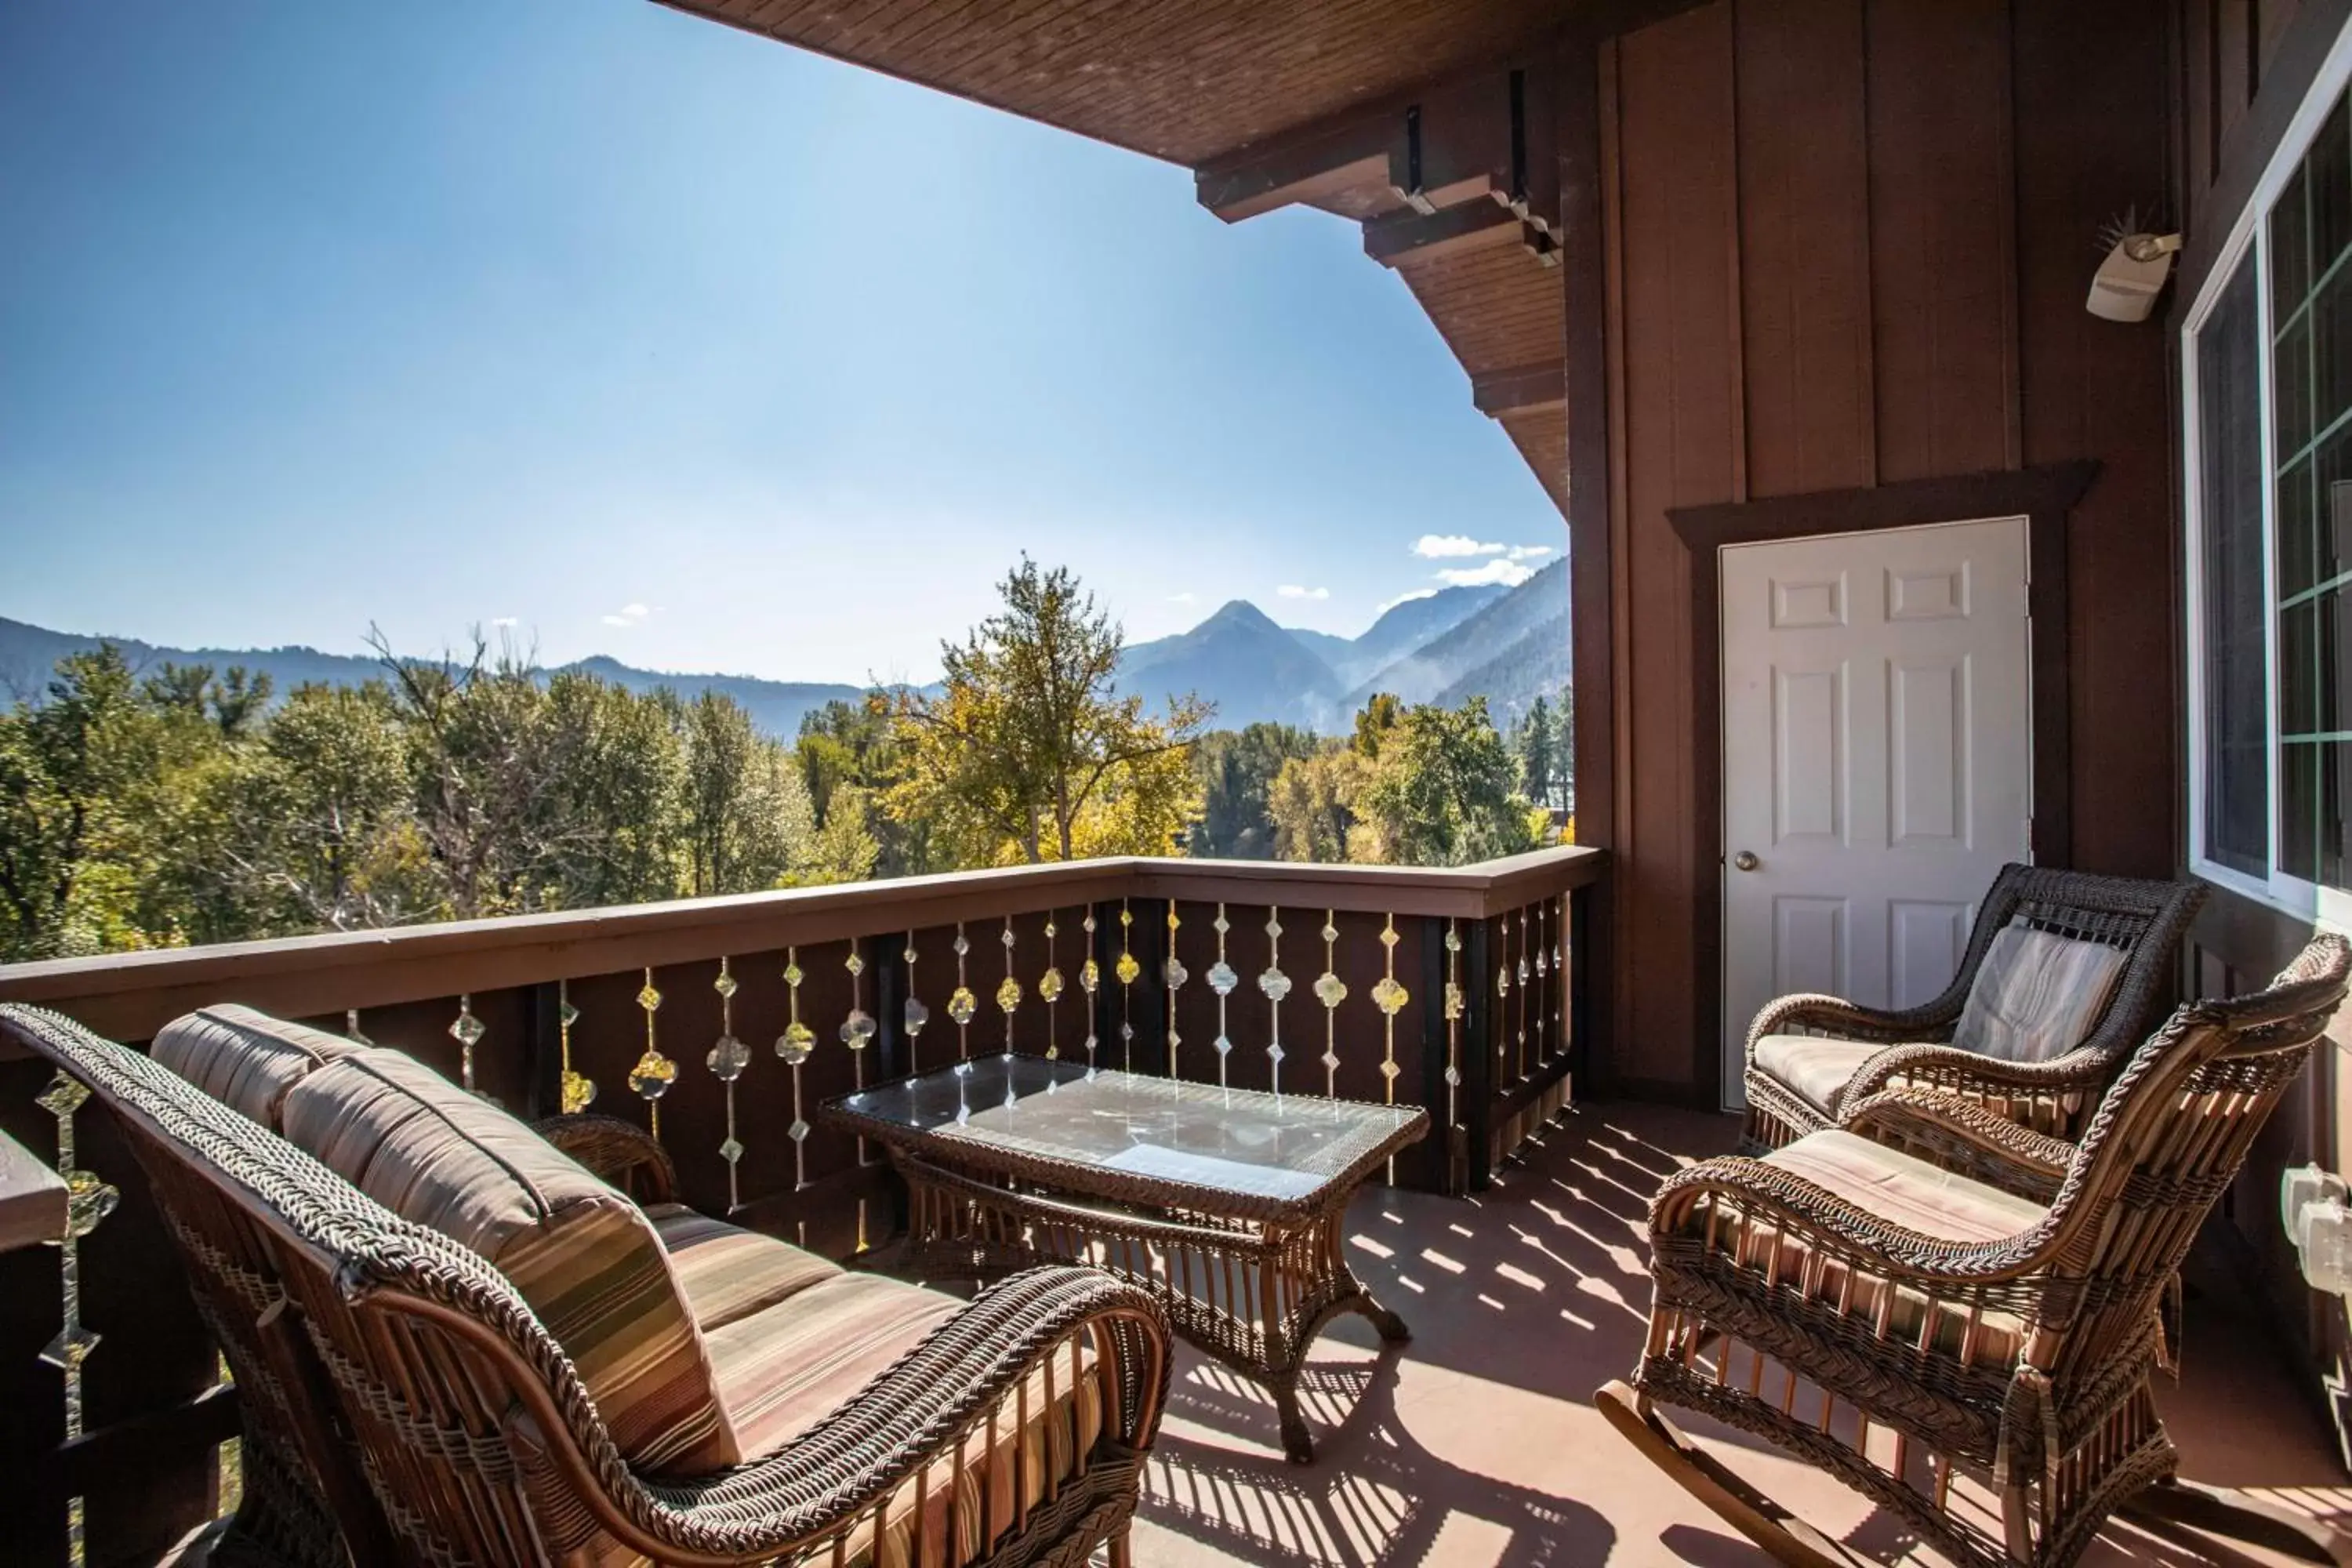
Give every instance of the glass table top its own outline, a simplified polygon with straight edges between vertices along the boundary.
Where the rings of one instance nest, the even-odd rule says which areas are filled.
[[[1281,1201],[1308,1198],[1365,1161],[1419,1135],[1423,1114],[1417,1108],[1380,1106],[1301,1095],[1278,1095],[1087,1068],[1081,1062],[999,1054],[831,1100],[830,1105],[854,1120],[924,1137],[975,1142],[1017,1154],[1138,1178]]]

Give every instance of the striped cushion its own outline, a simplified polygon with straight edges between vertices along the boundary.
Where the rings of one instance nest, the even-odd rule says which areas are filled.
[[[396,1214],[439,1230],[499,1268],[572,1359],[621,1452],[639,1469],[659,1475],[701,1475],[740,1459],[724,1419],[705,1345],[653,1226],[633,1204],[502,1110],[466,1092],[401,1053],[378,1048],[359,1051],[301,1079],[284,1099],[284,1134]]]
[[[749,1459],[773,1452],[847,1399],[959,1310],[952,1297],[875,1275],[846,1273],[809,1288],[788,1300],[711,1331],[707,1339],[722,1405],[740,1451]]]
[[[152,1058],[222,1103],[274,1130],[279,1129],[283,1099],[297,1082],[328,1063],[363,1048],[349,1039],[299,1024],[283,1021],[241,1005],[223,1005],[199,1009],[166,1024],[149,1047]]]
[[[704,1334],[761,1311],[843,1272],[839,1266],[802,1248],[715,1219],[677,1204],[664,1204],[645,1210],[668,1256],[671,1270]]]
[[[2123,950],[2035,929],[2018,919],[1996,934],[1974,981],[1954,1035],[1954,1045],[1999,1059],[2023,1062],[2047,1061],[2078,1046],[2096,1024],[2125,966]]]
[[[1851,1133],[1833,1130],[1811,1133],[1764,1157],[1764,1163],[1786,1170],[1895,1225],[1934,1238],[1963,1243],[1993,1242],[2017,1234],[2044,1218],[2043,1207]],[[1774,1221],[1747,1233],[1738,1210],[1726,1205],[1710,1221],[1747,1267],[1774,1269],[1776,1280],[1876,1327],[1881,1308],[1885,1307],[1884,1334],[1898,1342],[1927,1345],[1975,1365],[2011,1364],[2025,1340],[2023,1320],[2003,1311],[1969,1314],[1947,1302],[1933,1303],[1916,1289],[1902,1287],[1887,1303],[1885,1280],[1867,1277],[1849,1294],[1845,1264],[1832,1256],[1817,1256],[1805,1233]]]
[[[1827,1115],[1835,1112],[1839,1095],[1865,1061],[1886,1047],[1881,1045],[1817,1036],[1772,1034],[1759,1040],[1753,1050],[1754,1066]]]

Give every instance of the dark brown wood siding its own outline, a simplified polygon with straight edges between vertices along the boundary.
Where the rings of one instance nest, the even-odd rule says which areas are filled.
[[[1609,254],[1614,600],[1622,621],[1613,845],[1619,856],[1617,1075],[1629,1087],[1711,1099],[1717,1050],[1702,1000],[1717,988],[1709,934],[1694,930],[1700,891],[1720,873],[1704,847],[1719,803],[1700,797],[1696,749],[1717,744],[1713,717],[1695,712],[1690,574],[1700,569],[1667,524],[1668,509],[2095,458],[2102,474],[2071,521],[2069,616],[2073,862],[2090,868],[2162,875],[2176,862],[2178,741],[2170,704],[2147,700],[2176,666],[2169,394],[2164,327],[2099,322],[2082,310],[2102,222],[2164,202],[2172,150],[2174,52],[2164,14],[2124,0],[2012,6],[1997,0],[1720,0],[1619,37],[1601,53],[1604,220]]]

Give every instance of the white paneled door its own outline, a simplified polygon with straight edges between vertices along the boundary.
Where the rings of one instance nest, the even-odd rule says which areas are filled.
[[[1726,547],[1719,553],[1723,681],[1724,1100],[1738,1105],[1746,1030],[1759,1007],[1780,994],[1821,991],[1873,1005],[1909,1006],[1933,998],[1956,973],[1979,900],[2004,862],[2027,858],[2031,837],[2032,739],[2025,518],[2009,518]],[[2155,670],[2150,702],[2167,700]]]

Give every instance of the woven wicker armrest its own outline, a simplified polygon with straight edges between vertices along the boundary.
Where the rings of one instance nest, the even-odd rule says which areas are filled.
[[[1874,1055],[1857,1070],[1843,1091],[1844,1103],[1852,1104],[1882,1089],[1898,1076],[1912,1083],[1993,1095],[2022,1095],[2081,1089],[2095,1095],[2103,1089],[2114,1063],[2105,1052],[2082,1047],[2042,1062],[2010,1061],[1948,1045],[1913,1042]]]
[[[1699,1216],[1702,1204],[1712,1199],[1734,1207],[1748,1226],[1761,1225],[1804,1237],[1812,1247],[1882,1274],[1958,1288],[2021,1275],[2040,1260],[2021,1237],[1985,1243],[1958,1243],[1921,1235],[1854,1205],[1800,1175],[1763,1161],[1737,1155],[1711,1159],[1675,1173],[1663,1184],[1650,1211],[1654,1247],[1662,1252],[1704,1231],[1714,1247],[1715,1228]]]
[[[659,1559],[682,1551],[750,1562],[793,1555],[875,1515],[919,1468],[945,1460],[983,1421],[1011,1431],[1011,1412],[1022,1385],[1051,1360],[1067,1366],[1073,1339],[1097,1331],[1088,1375],[1109,1375],[1116,1398],[1105,1401],[1102,1441],[1131,1455],[1149,1448],[1159,1423],[1170,1372],[1167,1320],[1150,1295],[1096,1270],[1052,1266],[1025,1271],[986,1290],[851,1399],[774,1455],[751,1466],[697,1481],[648,1487],[623,1468],[606,1442],[594,1458],[604,1490],[627,1516],[605,1523],[630,1546]]]
[[[597,1176],[625,1192],[641,1204],[668,1203],[675,1200],[677,1186],[675,1165],[667,1151],[645,1130],[620,1119],[600,1113],[580,1112],[542,1119],[530,1124],[534,1131]]]
[[[1816,994],[1795,994],[1779,997],[1760,1010],[1751,1024],[1747,1042],[1751,1060],[1757,1044],[1769,1035],[1818,1033],[1844,1038],[1893,1045],[1948,1038],[1957,1016],[1945,1017],[1932,1006],[1895,1012],[1870,1008],[1837,997]]]
[[[1964,1097],[1921,1086],[1871,1093],[1847,1105],[1839,1117],[1843,1130],[1900,1149],[1921,1153],[1938,1165],[2046,1205],[2053,1200],[2076,1152],[2074,1145],[2020,1125]]]

